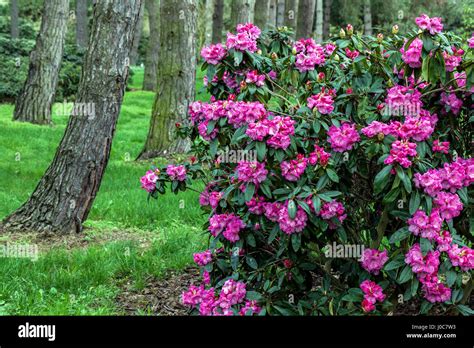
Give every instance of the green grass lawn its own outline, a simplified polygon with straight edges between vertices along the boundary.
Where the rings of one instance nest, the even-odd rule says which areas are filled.
[[[86,247],[65,248],[58,246],[45,250],[37,261],[12,258],[0,258],[0,314],[34,315],[121,314],[113,300],[119,292],[118,282],[126,278],[132,279],[137,287],[142,286],[145,278],[151,276],[159,277],[167,269],[181,269],[192,261],[192,252],[204,247],[207,238],[199,229],[205,219],[199,208],[197,192],[188,192],[177,195],[168,194],[147,202],[147,193],[140,189],[139,179],[152,163],[138,163],[134,161],[142,148],[147,134],[154,93],[140,91],[144,69],[136,68],[130,87],[132,91],[126,93],[112,148],[111,157],[97,197],[85,226],[86,230],[81,238],[88,243]],[[67,123],[67,116],[53,116],[54,127],[47,127],[11,122],[13,106],[2,104],[0,110],[0,220],[21,205],[30,195],[52,159]],[[209,98],[202,89],[202,74],[198,79],[197,98],[202,100]],[[0,236],[0,243],[13,242],[11,235]],[[31,242],[28,236],[19,239],[15,235],[15,243]],[[108,235],[104,243],[94,243],[104,235]],[[56,110],[62,105],[56,105]]]

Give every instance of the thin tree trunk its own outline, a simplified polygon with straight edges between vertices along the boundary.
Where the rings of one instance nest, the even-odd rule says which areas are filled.
[[[331,12],[332,0],[325,0],[324,3],[324,15],[323,34],[323,39],[328,39],[329,37],[330,32],[330,28]]]
[[[19,7],[18,0],[11,0],[10,8],[11,18],[11,38],[14,39],[18,39],[19,37]]]
[[[212,38],[213,32],[212,34],[213,26],[213,20],[212,22],[213,16],[214,4],[214,0],[206,0],[205,15],[205,21],[206,19],[205,27],[205,43],[204,41],[205,46],[207,46],[212,42]]]
[[[316,23],[315,38],[316,42],[321,43],[323,40],[323,0],[316,0]]]
[[[299,0],[286,0],[285,3],[285,14],[284,25],[294,30],[296,30],[297,11],[298,1]],[[300,0],[303,1],[305,0]]]
[[[231,31],[235,31],[237,24],[243,24],[253,22],[254,18],[254,12],[255,0],[232,0],[231,15]]]
[[[76,42],[77,46],[81,49],[85,49],[87,47],[88,39],[88,22],[87,11],[88,5],[87,0],[76,0]]]
[[[270,1],[269,18],[268,25],[271,27],[276,27],[277,25],[277,0],[272,0]]]
[[[28,75],[24,85],[17,99],[14,112],[14,120],[34,123],[39,124],[51,124],[51,110],[57,88],[58,76],[62,60],[65,39],[67,28],[67,22],[69,7],[69,0],[50,0],[44,2],[41,26],[40,31],[37,37],[35,47],[30,55],[30,62]]]
[[[224,0],[214,0],[214,7],[213,18],[212,39],[212,43],[220,43],[222,40],[222,34],[224,23],[223,24],[224,18]]]
[[[84,58],[84,65],[75,106],[54,159],[28,201],[24,205],[4,220],[3,230],[33,231],[44,233],[61,233],[80,232],[90,210],[99,188],[109,158],[112,141],[123,98],[129,67],[129,56],[139,12],[141,0],[99,0],[95,6],[89,47]],[[82,108],[86,104],[90,108]]]
[[[193,101],[195,96],[196,52],[196,26],[197,0],[181,0],[177,2],[172,0],[161,0],[160,9],[160,57],[158,67],[158,86],[151,117],[149,131],[145,145],[138,159],[146,159],[168,154],[183,153],[189,150],[189,141],[175,137],[176,123],[185,120],[189,104]]]
[[[143,30],[144,12],[144,5],[143,0],[142,2],[139,14],[139,18],[138,23],[135,30],[133,41],[132,50],[130,54],[130,63],[133,67],[134,66],[138,63],[139,53],[138,51],[141,38]]]
[[[268,24],[270,7],[270,0],[257,0],[255,4],[255,15],[254,24],[260,28],[262,29],[266,29]]]
[[[315,6],[315,0],[300,0],[298,6],[298,14],[296,36],[297,39],[303,38],[307,38],[311,36],[314,22]]]
[[[285,14],[285,0],[278,0],[277,3],[277,27],[282,27],[284,24],[286,15]]]
[[[145,6],[148,13],[150,31],[148,44],[145,65],[143,86],[143,90],[152,91],[156,91],[157,83],[157,73],[159,49],[160,42],[159,35],[159,4],[160,0],[145,0]]]
[[[364,31],[365,35],[371,35],[373,34],[372,27],[372,22],[371,5],[371,1],[369,0],[364,0]]]

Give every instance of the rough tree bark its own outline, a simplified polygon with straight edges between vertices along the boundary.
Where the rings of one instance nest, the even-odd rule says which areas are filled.
[[[371,35],[373,34],[372,23],[371,4],[371,1],[369,0],[364,0],[364,31],[365,35]]]
[[[214,0],[213,24],[212,33],[212,43],[220,43],[222,40],[222,34],[224,23],[223,24],[224,16],[224,0]]]
[[[316,20],[315,37],[315,41],[319,43],[323,42],[323,0],[316,0]]]
[[[314,22],[315,6],[315,0],[300,0],[298,6],[298,15],[297,22],[296,39],[305,38],[312,36],[312,31]]]
[[[296,30],[297,11],[298,1],[299,0],[286,0],[285,3],[285,12],[284,25],[295,30]],[[303,1],[305,0],[300,0]]]
[[[267,28],[269,19],[270,1],[271,0],[257,0],[255,3],[255,8],[254,12],[255,12],[254,24],[260,28],[263,29]]]
[[[332,0],[325,0],[324,3],[324,15],[323,34],[323,39],[328,39],[329,37],[330,32],[330,28],[331,12]]]
[[[136,27],[135,30],[133,41],[132,49],[130,55],[130,65],[135,66],[138,62],[139,55],[138,51],[141,38],[143,30],[144,14],[144,4],[142,0],[141,8],[140,9],[138,22]]]
[[[237,24],[244,24],[249,22],[253,22],[254,18],[254,12],[255,0],[232,0],[231,9],[231,31],[235,31]]]
[[[123,98],[129,67],[129,56],[139,11],[141,0],[99,0],[95,6],[89,46],[84,59],[84,65],[73,115],[70,118],[62,140],[58,148],[54,159],[28,201],[16,211],[4,220],[2,230],[35,231],[44,234],[78,232],[82,231],[82,224],[86,219],[99,188],[104,171],[108,163],[112,141]],[[79,112],[84,103],[94,106],[96,112]]]
[[[88,15],[87,17],[88,1],[86,0],[76,0],[76,43],[79,49],[84,49],[87,47],[88,39]]]
[[[148,13],[150,31],[148,44],[145,65],[143,86],[143,90],[152,91],[156,91],[157,83],[157,73],[159,49],[160,42],[159,37],[159,0],[145,0],[145,6]]]
[[[11,24],[11,38],[14,39],[18,39],[19,37],[19,7],[18,0],[11,0],[10,6]]]
[[[51,110],[55,95],[58,80],[58,76],[62,60],[64,44],[67,28],[67,22],[69,7],[69,0],[50,0],[44,1],[40,31],[37,37],[35,47],[30,55],[30,60],[28,76],[20,93],[16,101],[13,119],[17,121],[29,122],[39,124],[51,124]]]
[[[213,20],[212,22],[213,16],[214,4],[214,0],[206,0],[205,13],[205,19],[206,23],[205,24],[205,43],[204,41],[205,46],[207,46],[212,43],[212,38]]]
[[[138,159],[147,159],[174,153],[183,153],[189,150],[189,141],[175,137],[176,123],[182,122],[186,117],[189,103],[193,101],[195,96],[196,52],[196,26],[197,0],[161,0],[160,7],[160,55],[157,74],[158,82],[157,91],[152,111],[149,131],[145,145]]]
[[[282,27],[284,24],[286,15],[285,12],[285,0],[278,0],[277,3],[277,27]]]

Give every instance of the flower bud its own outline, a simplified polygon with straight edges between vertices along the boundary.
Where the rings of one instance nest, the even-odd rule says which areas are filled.
[[[271,59],[273,60],[277,60],[278,58],[278,57],[277,53],[273,52],[271,55]]]
[[[319,72],[321,73],[318,73],[317,77],[317,81],[320,82],[321,82],[325,79],[325,75],[324,72]]]
[[[382,33],[378,33],[377,36],[377,42],[381,43],[383,40],[384,39],[384,35]]]
[[[335,56],[334,54],[334,60],[338,62],[340,61],[340,57],[336,54]]]
[[[256,53],[259,55],[263,54],[262,53],[262,51],[260,48]]]
[[[354,27],[350,24],[347,24],[346,31],[347,29],[347,34],[350,36],[354,33],[353,28]]]
[[[297,51],[295,47],[293,47],[292,52],[293,55],[296,55],[297,53]]]
[[[344,29],[341,28],[340,32],[339,33],[340,38],[343,38],[341,39],[345,38],[346,34],[344,30]]]
[[[396,35],[399,31],[399,29],[398,25],[394,25],[392,28],[392,34]]]

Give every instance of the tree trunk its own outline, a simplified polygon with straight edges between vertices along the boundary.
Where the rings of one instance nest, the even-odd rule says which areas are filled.
[[[297,0],[286,0],[285,3],[285,14],[284,25],[291,29],[296,30],[297,10]],[[303,1],[305,0],[300,0]]]
[[[197,0],[181,0],[177,2],[173,0],[161,0],[160,9],[160,56],[157,74],[159,82],[151,116],[149,131],[144,149],[138,158],[143,159],[153,158],[162,155],[178,153],[183,153],[189,150],[189,141],[175,137],[176,122],[182,122],[186,119],[188,107],[195,97],[196,61],[196,24]]]
[[[134,35],[132,49],[130,55],[130,64],[133,66],[137,65],[139,56],[139,52],[138,51],[141,38],[143,30],[144,12],[144,4],[142,0],[137,26],[136,26]]]
[[[213,22],[212,20],[213,16],[214,4],[214,0],[206,0],[205,13],[205,21],[206,19],[205,28],[205,43],[204,41],[205,46],[208,46],[212,41],[212,36]]]
[[[331,13],[332,0],[325,0],[324,3],[324,14],[323,33],[323,39],[325,39],[325,40],[329,38],[330,31],[330,27]]]
[[[371,35],[373,34],[372,29],[372,22],[371,5],[371,1],[369,0],[364,0],[364,31],[365,35]]]
[[[51,110],[57,88],[58,76],[62,60],[65,39],[67,28],[67,22],[69,7],[69,0],[50,0],[44,2],[42,20],[39,34],[38,34],[35,47],[30,55],[30,62],[28,75],[24,85],[17,99],[14,112],[14,120],[34,123],[39,124],[51,124]]]
[[[159,37],[159,0],[145,0],[145,6],[148,13],[150,31],[148,44],[145,65],[143,86],[143,90],[152,91],[156,91],[157,83],[157,73],[159,49],[160,42]]]
[[[79,49],[87,49],[88,37],[88,22],[87,9],[88,7],[87,0],[76,0],[76,43]]]
[[[269,19],[269,23],[268,23],[270,27],[276,27],[277,25],[277,0],[270,0]]]
[[[277,3],[277,27],[282,27],[284,24],[286,15],[285,14],[285,0],[278,0]]]
[[[315,0],[300,0],[298,6],[298,14],[296,35],[296,39],[305,38],[311,37],[313,28],[315,9]]]
[[[255,0],[232,0],[231,15],[231,31],[235,31],[237,24],[243,24],[253,22],[254,18],[254,12]]]
[[[3,230],[32,231],[48,234],[78,232],[82,231],[82,224],[86,219],[99,188],[104,171],[108,163],[112,141],[123,98],[125,86],[128,75],[129,55],[132,44],[134,30],[136,26],[141,0],[99,0],[95,6],[90,43],[85,56],[82,76],[73,113],[70,118],[62,140],[58,148],[54,159],[28,201],[15,212],[4,220]],[[91,108],[84,108],[86,104]]]
[[[262,29],[266,29],[268,25],[269,18],[270,4],[270,0],[257,0],[255,4],[255,15],[254,24],[260,28]]]
[[[19,37],[19,7],[18,0],[11,0],[10,8],[11,18],[11,38],[14,39],[18,39]]]
[[[316,22],[315,39],[317,43],[322,43],[323,39],[323,0],[316,0]]]
[[[220,43],[222,40],[222,34],[224,23],[224,0],[214,0],[214,7],[213,18],[212,39],[212,43]]]

